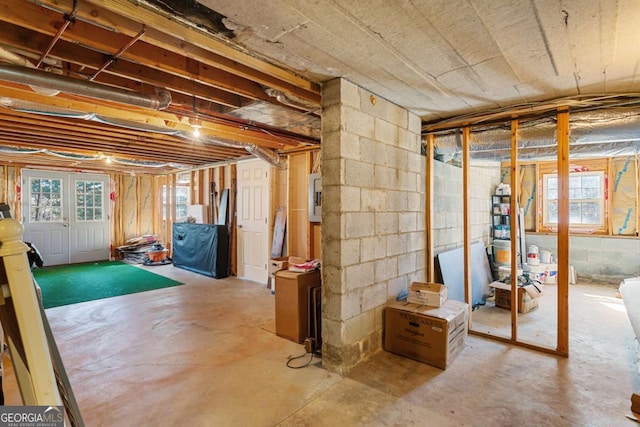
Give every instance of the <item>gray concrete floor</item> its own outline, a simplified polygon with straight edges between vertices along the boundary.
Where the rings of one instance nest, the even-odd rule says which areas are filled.
[[[615,286],[571,285],[571,357],[562,358],[470,335],[464,350],[446,371],[381,351],[343,377],[322,369],[318,358],[300,370],[286,367],[287,358],[305,353],[302,346],[274,335],[274,298],[265,285],[232,278],[216,280],[167,265],[145,268],[181,281],[186,285],[46,310],[85,422],[87,426],[458,426],[463,425],[494,426],[615,426],[638,425],[628,419],[631,392],[639,390],[635,339],[621,300],[615,299]],[[475,326],[490,325],[497,331],[505,310],[485,307],[474,312]],[[544,295],[539,313],[527,313],[529,321],[545,332],[554,329],[542,308],[552,299]],[[7,404],[21,404],[9,368],[5,380]]]

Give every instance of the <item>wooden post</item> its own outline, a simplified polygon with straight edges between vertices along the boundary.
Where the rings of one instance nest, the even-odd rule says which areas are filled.
[[[557,309],[558,317],[557,351],[560,355],[568,356],[569,348],[569,341],[568,328],[569,318],[568,314],[569,270],[569,156],[569,110],[558,110],[557,119],[558,150],[557,157],[558,181],[558,208],[557,261],[558,268],[557,279],[558,305]]]
[[[12,300],[17,328],[22,344],[22,351],[16,351],[15,343],[19,340],[16,336],[9,336],[9,344],[13,363],[24,404],[52,406],[63,405],[56,383],[49,345],[47,341],[35,286],[27,258],[28,247],[21,241],[25,229],[16,219],[3,219],[0,223],[0,240],[2,244],[0,252],[8,284],[9,294]]]
[[[427,137],[426,163],[425,178],[425,219],[426,241],[426,252],[425,250],[427,273],[427,281],[432,283],[435,281],[434,260],[433,231],[433,224],[432,219],[433,213],[432,202],[434,193],[433,190],[433,176],[434,154],[434,148],[435,138],[433,134],[428,134]]]
[[[230,239],[231,240],[230,247],[230,275],[237,276],[237,227],[236,229],[237,220],[236,216],[237,210],[237,166],[236,163],[229,165],[230,171],[230,181],[229,204],[229,229],[231,234]]]
[[[314,238],[312,224],[309,220],[309,216],[308,203],[304,203],[307,208],[306,231],[307,236],[306,251],[306,259],[313,259],[313,254]],[[313,164],[311,152],[307,152],[305,156],[305,166],[307,181],[305,187],[306,201],[310,197],[308,184],[308,177],[310,173],[312,173]],[[270,219],[273,218],[275,210],[273,206],[271,206],[270,215]],[[275,178],[276,171],[274,169],[271,175]],[[272,184],[270,193],[273,193],[274,186]],[[272,179],[271,183],[275,183],[275,179]]]
[[[471,242],[470,219],[470,203],[469,199],[470,195],[469,187],[470,179],[470,128],[466,125],[463,129],[462,154],[463,184],[463,230],[464,264],[464,292],[465,300],[469,305],[469,324],[471,325],[472,294],[471,271],[471,259],[470,252]]]
[[[518,323],[518,297],[517,276],[518,266],[517,254],[521,246],[519,242],[519,232],[524,235],[524,230],[519,230],[519,214],[517,201],[519,196],[518,175],[518,141],[519,123],[516,118],[511,121],[511,152],[510,175],[511,196],[510,199],[510,233],[511,255],[511,339],[517,341]]]

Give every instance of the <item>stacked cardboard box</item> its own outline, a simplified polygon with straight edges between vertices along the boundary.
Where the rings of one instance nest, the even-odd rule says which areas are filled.
[[[447,288],[444,284],[432,283],[413,282],[409,287],[407,301],[413,303],[438,307],[442,306],[447,299]]]
[[[274,293],[275,291],[275,273],[281,270],[284,270],[288,268],[288,259],[290,258],[286,257],[271,258],[269,264],[269,274],[267,287]]]
[[[399,301],[385,307],[384,349],[388,351],[443,369],[447,368],[464,347],[467,334],[468,305],[463,302],[448,300],[439,307],[435,307]]]

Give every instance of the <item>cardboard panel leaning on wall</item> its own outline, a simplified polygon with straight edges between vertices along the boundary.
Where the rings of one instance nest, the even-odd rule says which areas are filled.
[[[611,235],[635,235],[637,228],[637,219],[638,215],[637,208],[638,197],[637,178],[637,159],[634,155],[623,158],[613,158],[611,164],[611,172],[610,181],[611,195],[610,199],[611,205]]]

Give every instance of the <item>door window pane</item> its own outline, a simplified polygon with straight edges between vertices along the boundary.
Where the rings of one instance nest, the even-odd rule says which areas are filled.
[[[76,221],[86,221],[103,220],[103,211],[102,207],[103,199],[103,183],[100,181],[81,181],[77,180],[75,185],[76,193],[75,197],[76,203]]]
[[[37,178],[30,178],[30,190],[31,194],[30,198],[29,215],[30,222],[58,222],[62,221],[62,187],[60,179]]]

